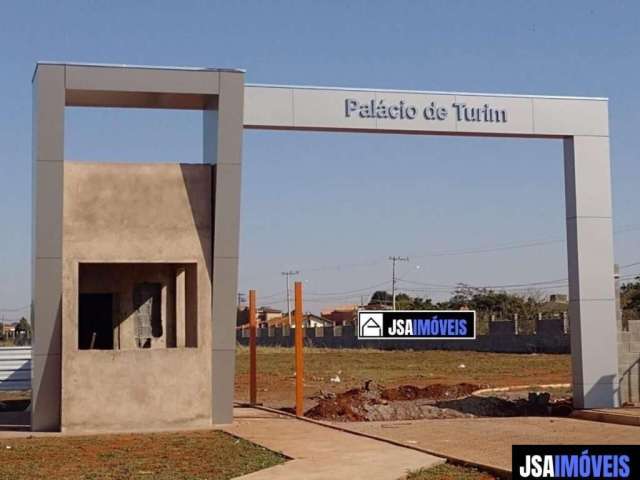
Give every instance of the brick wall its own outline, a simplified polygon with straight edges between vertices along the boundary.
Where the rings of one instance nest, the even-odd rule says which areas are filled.
[[[623,324],[619,323],[618,342],[619,368],[619,400],[621,405],[628,403],[640,403],[640,320],[628,320]]]

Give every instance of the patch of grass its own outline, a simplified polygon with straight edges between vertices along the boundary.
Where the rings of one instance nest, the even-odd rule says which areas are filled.
[[[365,380],[373,380],[388,387],[406,384],[422,386],[435,383],[451,384],[465,382],[498,387],[528,384],[564,383],[570,381],[570,355],[534,354],[507,354],[464,351],[449,351],[427,350],[423,351],[397,350],[391,351],[368,349],[335,349],[305,348],[304,362],[305,368],[305,394],[310,395],[320,390],[335,391],[362,385]],[[257,364],[259,400],[267,403],[290,402],[293,397],[294,373],[295,369],[293,348],[258,347]],[[240,346],[237,350],[236,398],[242,399],[246,396],[248,379],[249,353],[248,348]],[[330,377],[340,376],[340,383],[330,382]]]
[[[422,469],[408,473],[407,480],[494,480],[496,477],[471,467],[463,467],[445,463],[429,469]]]
[[[173,480],[196,480],[201,479],[218,480],[229,479],[282,463],[286,460],[283,456],[249,442],[219,431],[200,431],[194,432],[110,435],[66,437],[36,437],[0,440],[0,480],[42,479],[53,480],[114,480],[118,479]]]
[[[406,378],[422,377],[427,379],[487,383],[501,383],[500,379],[526,378],[538,383],[545,383],[549,380],[569,381],[570,355],[538,354],[537,355],[488,353],[465,351],[424,351],[398,350],[390,351],[367,349],[333,349],[305,348],[305,371],[312,377],[326,377],[333,376],[339,371],[343,372],[343,378],[361,380],[373,378],[382,383],[401,381]],[[293,349],[287,348],[259,347],[257,361],[259,374],[292,375],[295,369]],[[248,349],[240,347],[238,351],[238,373],[248,373]],[[541,375],[546,380],[541,382]]]

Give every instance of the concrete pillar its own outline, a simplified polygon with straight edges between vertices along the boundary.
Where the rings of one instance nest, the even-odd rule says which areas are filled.
[[[212,423],[217,424],[231,423],[233,419],[233,407],[235,360],[235,338],[239,240],[241,167],[243,128],[244,74],[236,72],[220,72],[220,90],[217,104],[205,110],[203,115],[204,135],[203,153],[206,161],[213,165],[212,201],[213,205],[212,315]]]
[[[56,431],[60,429],[61,401],[61,308],[62,286],[62,237],[64,142],[65,72],[65,67],[60,65],[39,65],[33,79],[33,99],[32,188],[33,192],[32,215],[32,296],[34,307],[32,366],[32,402],[31,423],[33,431]]]
[[[175,306],[176,310],[175,314],[176,320],[176,348],[184,348],[186,344],[185,340],[186,338],[186,270],[183,266],[176,269],[175,286]]]
[[[168,315],[170,311],[169,306],[169,290],[167,284],[163,283],[161,287],[160,302],[160,317],[162,328],[163,335],[159,338],[151,338],[151,349],[162,349],[166,348],[167,344],[167,335],[168,319]]]
[[[569,299],[574,405],[578,408],[616,407],[617,369],[617,341],[613,270],[613,247],[609,139],[605,136],[577,136],[564,139],[566,219],[568,257]]]

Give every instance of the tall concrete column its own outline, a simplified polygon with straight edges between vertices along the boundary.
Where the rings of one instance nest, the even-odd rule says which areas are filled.
[[[64,141],[65,69],[63,65],[40,65],[34,75],[33,84],[32,205],[32,294],[34,313],[32,363],[32,402],[31,423],[33,431],[56,431],[60,429],[61,389],[61,324],[63,191]]]
[[[612,217],[609,147],[609,138],[605,136],[576,136],[564,139],[566,217],[570,306],[569,304],[571,340],[574,405],[578,408],[612,407],[617,405],[617,341],[614,284]]]
[[[233,408],[235,356],[236,297],[237,293],[241,186],[241,166],[243,127],[244,74],[235,72],[220,72],[220,90],[217,105],[204,111],[204,141],[203,150],[205,161],[213,164],[212,187],[213,205],[212,306],[212,422],[216,424],[230,423],[233,419]]]
[[[175,286],[175,305],[176,313],[175,311],[176,325],[176,347],[181,348],[185,347],[186,331],[186,270],[183,266],[176,269]]]

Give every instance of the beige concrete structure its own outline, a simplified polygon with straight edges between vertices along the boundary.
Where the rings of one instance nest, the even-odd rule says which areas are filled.
[[[182,69],[39,63],[34,74],[33,157],[34,226],[33,295],[35,308],[34,325],[32,430],[82,430],[189,427],[231,422],[232,418],[241,159],[244,74],[240,70]],[[64,110],[66,106],[124,107],[198,109],[203,111],[203,165],[115,164],[64,162]]]
[[[245,88],[243,71],[237,70],[39,63],[33,78],[33,276],[34,321],[32,426],[34,430],[83,429],[226,423],[232,420],[242,140],[243,129],[265,129],[542,138],[562,139],[564,146],[565,186],[574,404],[579,408],[611,407],[619,403],[618,365],[614,289],[608,106],[607,99],[253,85]],[[153,165],[75,164],[64,161],[64,111],[66,106],[196,109],[203,112],[203,165]]]
[[[66,429],[83,429],[100,427],[122,429],[132,424],[161,427],[174,425],[195,426],[210,423],[211,414],[211,244],[211,168],[206,165],[138,165],[92,164],[64,162],[64,237],[62,330],[63,334],[61,425]],[[113,294],[113,349],[82,350],[78,348],[79,300],[84,294]],[[136,311],[134,297],[135,286],[146,282],[161,284],[160,311],[160,334],[151,336],[149,349],[138,348],[135,324]],[[191,311],[186,315],[185,303]]]

